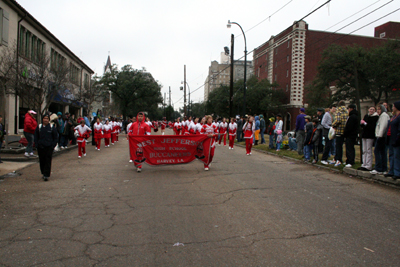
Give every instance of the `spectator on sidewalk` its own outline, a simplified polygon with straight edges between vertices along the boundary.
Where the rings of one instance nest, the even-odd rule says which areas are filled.
[[[254,145],[258,145],[259,141],[260,127],[260,121],[259,116],[255,116],[255,127],[254,138],[253,142],[254,140]]]
[[[62,113],[60,112],[57,113],[58,118],[58,122],[59,128],[57,129],[58,131],[59,137],[58,144],[60,148],[62,144],[62,142],[61,144],[62,140],[62,134],[64,130],[64,121],[62,117]]]
[[[6,131],[3,124],[2,123],[2,119],[3,119],[1,115],[0,116],[0,152],[3,144],[4,142],[5,144],[4,136],[5,138],[6,132]],[[3,163],[1,159],[1,156],[0,159],[0,163]]]
[[[237,125],[237,141],[240,142],[242,141],[242,136],[243,130],[242,130],[244,123],[244,118],[242,117],[238,120]]]
[[[313,127],[311,139],[311,143],[313,152],[313,159],[312,164],[316,164],[318,161],[319,148],[320,140],[322,137],[322,132],[323,128],[320,123],[320,119],[316,118],[312,120]]]
[[[391,119],[393,117],[393,113],[391,111],[390,107],[387,102],[381,102],[378,104],[384,104],[382,105],[386,108],[387,112],[387,113]]]
[[[311,116],[306,115],[304,118],[305,118],[305,124],[304,128],[305,132],[305,137],[303,145],[304,157],[304,161],[308,162],[311,158],[312,146],[312,142],[311,144],[312,139],[313,125],[311,121]]]
[[[348,118],[348,114],[347,110],[345,106],[345,101],[341,100],[338,104],[338,108],[335,114],[335,120],[332,124],[332,127],[335,128],[336,150],[334,161],[329,162],[332,164],[335,164],[336,168],[342,164],[343,153],[343,149],[344,137],[343,135],[346,122]]]
[[[70,114],[67,112],[64,117],[63,121],[64,125],[61,140],[61,149],[67,148],[67,147],[69,143],[70,137],[69,139],[71,127],[70,118]]]
[[[33,154],[33,148],[34,136],[35,130],[37,126],[37,122],[34,116],[37,114],[35,111],[31,110],[26,113],[24,121],[24,135],[28,142],[25,153],[25,157],[37,157],[37,156]]]
[[[289,136],[288,139],[289,151],[297,151],[297,147],[298,145],[296,139],[296,138]]]
[[[374,153],[375,155],[375,165],[374,169],[369,173],[374,174],[382,174],[387,171],[387,161],[386,144],[386,132],[388,123],[390,119],[389,115],[387,114],[386,109],[383,104],[377,106],[377,111],[379,118],[376,125],[375,132],[375,138],[376,136]]]
[[[279,114],[275,117],[278,119],[276,119],[274,132],[275,138],[275,143],[276,141],[278,136],[277,131],[279,130],[283,132],[283,122],[281,114]]]
[[[270,121],[268,129],[269,139],[269,147],[270,149],[274,149],[275,148],[274,145],[274,137],[275,123],[275,119],[276,118],[273,117],[269,118],[269,123]]]
[[[266,144],[266,142],[264,136],[266,128],[266,123],[264,119],[264,116],[262,115],[258,116],[260,117],[260,126],[261,140],[261,144]]]
[[[304,108],[300,108],[300,113],[297,117],[296,120],[296,124],[295,133],[297,144],[297,151],[299,155],[302,155],[303,153],[303,149],[305,137],[305,133],[304,131],[305,121],[304,117],[306,116]]]
[[[329,140],[328,135],[330,129],[332,125],[332,117],[330,112],[332,111],[333,106],[330,106],[332,107],[327,109],[326,108],[325,113],[321,122],[321,126],[323,127],[322,133],[322,137],[325,141],[325,145],[323,154],[321,162],[322,164],[327,165],[328,163],[329,154],[331,150],[332,146],[332,140]]]
[[[398,101],[393,104],[392,110],[393,112],[393,116],[390,120],[387,131],[387,138],[389,146],[389,158],[390,168],[388,174],[385,175],[385,177],[391,177],[395,180],[400,179],[400,101]]]
[[[362,147],[363,151],[362,158],[362,166],[357,170],[368,171],[372,171],[372,160],[373,162],[372,150],[375,139],[375,130],[376,126],[379,116],[376,110],[373,106],[369,108],[368,112],[360,123],[362,130]]]
[[[343,136],[345,137],[346,157],[346,166],[344,167],[353,167],[351,166],[355,164],[355,150],[354,146],[355,146],[358,135],[359,124],[358,113],[356,109],[356,105],[351,103],[348,107],[349,112],[349,116],[346,122],[344,131]]]
[[[47,182],[51,172],[51,166],[53,151],[58,141],[58,135],[56,127],[50,125],[50,118],[48,114],[45,114],[42,119],[42,123],[36,128],[34,136],[35,143],[37,147],[39,157],[40,165],[40,169],[43,176],[42,179]]]
[[[318,108],[317,111],[318,124],[321,124],[322,121],[324,116],[324,109],[320,108]],[[323,145],[322,140],[323,142],[322,138],[323,137],[319,138],[318,149],[318,153],[323,153]]]
[[[74,128],[79,125],[78,124],[77,121],[75,117],[75,114],[72,114],[69,119],[70,123],[69,124],[70,129],[69,130],[69,140],[71,140],[71,145],[75,145],[77,144],[76,141],[77,141],[75,136],[74,133]]]

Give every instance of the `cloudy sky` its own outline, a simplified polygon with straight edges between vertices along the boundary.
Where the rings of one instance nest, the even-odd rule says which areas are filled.
[[[163,87],[162,94],[171,86],[172,98],[175,108],[183,106],[182,92],[179,88],[184,75],[184,64],[187,69],[187,81],[193,93],[191,99],[195,102],[203,101],[204,83],[211,60],[219,60],[224,46],[230,46],[230,33],[235,34],[235,58],[243,57],[244,41],[239,28],[234,25],[229,30],[226,26],[228,20],[238,22],[246,33],[248,51],[252,50],[297,21],[328,0],[229,0],[98,0],[70,0],[66,1],[44,0],[16,0],[99,75],[103,75],[103,70],[109,51],[111,56],[111,61],[120,67],[129,64],[138,69],[145,67]],[[366,14],[372,13],[338,32],[349,33],[372,22],[372,24],[353,33],[360,35],[373,36],[375,27],[390,21],[400,21],[400,12],[396,12],[375,22],[374,21],[399,8],[398,1],[384,0],[332,0],[330,3],[304,19],[309,25],[309,30],[336,31]],[[247,57],[252,60],[252,53]]]

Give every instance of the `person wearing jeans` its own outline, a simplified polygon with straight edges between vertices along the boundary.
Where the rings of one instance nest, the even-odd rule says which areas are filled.
[[[377,111],[379,118],[375,128],[375,138],[376,136],[374,155],[375,153],[375,165],[374,169],[369,173],[374,174],[381,174],[387,171],[387,156],[386,137],[386,133],[388,122],[390,118],[386,111],[386,108],[382,105],[377,105]]]
[[[264,136],[266,128],[266,123],[264,119],[264,116],[262,115],[258,116],[260,117],[260,126],[261,140],[261,144],[266,144],[266,142]]]
[[[389,147],[389,156],[390,168],[388,174],[384,175],[387,177],[391,177],[395,180],[400,179],[400,101],[398,101],[393,104],[392,112],[393,110],[393,116],[390,120],[387,131],[387,139]]]
[[[356,109],[356,105],[351,103],[348,107],[349,112],[349,116],[346,122],[343,136],[346,138],[345,144],[346,146],[346,167],[353,167],[351,166],[355,164],[355,147],[356,141],[358,134],[358,126],[359,122],[358,117],[358,112]]]
[[[28,144],[25,151],[25,157],[37,157],[37,156],[33,154],[33,150],[34,134],[37,126],[37,122],[35,118],[34,119],[34,115],[38,114],[35,111],[31,110],[26,113],[24,121],[24,135],[28,142]]]

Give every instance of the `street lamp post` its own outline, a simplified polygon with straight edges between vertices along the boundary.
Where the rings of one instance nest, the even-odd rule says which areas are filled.
[[[247,77],[247,43],[245,34],[242,28],[239,23],[234,22],[230,22],[232,21],[228,20],[227,28],[231,28],[231,25],[234,24],[240,27],[241,30],[244,37],[245,46],[245,50],[244,52],[245,56],[244,75],[244,82],[243,99],[243,116],[247,115],[246,114],[246,93],[247,85],[246,81]]]

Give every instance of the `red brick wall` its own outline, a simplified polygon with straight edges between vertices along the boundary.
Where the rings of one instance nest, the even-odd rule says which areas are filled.
[[[374,36],[378,38],[380,38],[380,34],[385,32],[385,36],[381,38],[388,38],[393,39],[400,38],[400,23],[398,22],[388,22],[375,28],[375,32]]]

